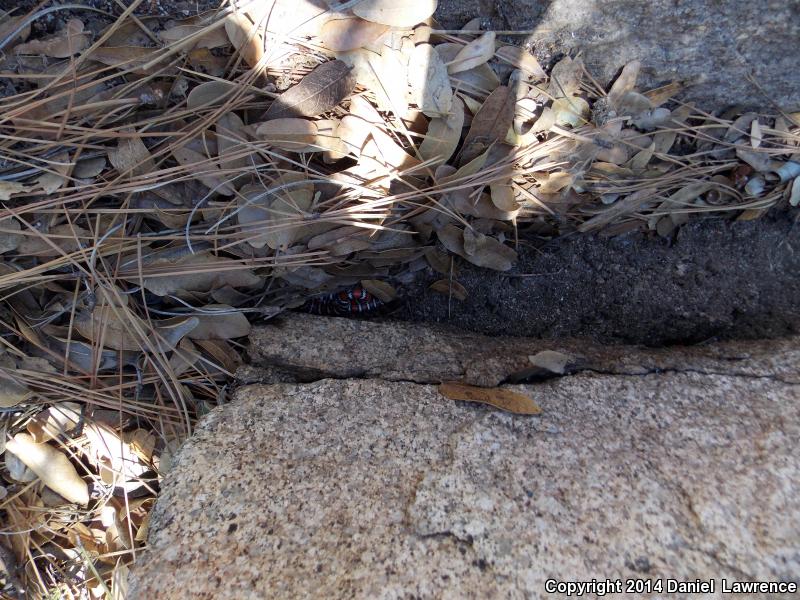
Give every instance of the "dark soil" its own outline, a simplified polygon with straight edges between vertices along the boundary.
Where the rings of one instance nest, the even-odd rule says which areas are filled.
[[[736,222],[720,219],[699,220],[680,229],[674,241],[639,233],[613,238],[597,236],[568,237],[552,241],[539,248],[521,246],[519,264],[509,273],[495,273],[464,264],[457,279],[470,294],[463,303],[428,289],[430,284],[443,276],[430,272],[406,290],[404,307],[391,316],[410,321],[441,323],[479,333],[543,337],[587,336],[598,340],[621,341],[654,345],[705,341],[714,338],[756,338],[784,336],[800,332],[800,212],[771,215],[758,221]]]

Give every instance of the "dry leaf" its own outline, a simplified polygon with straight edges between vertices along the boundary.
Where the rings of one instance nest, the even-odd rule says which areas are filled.
[[[200,108],[224,103],[238,89],[238,85],[225,81],[208,81],[194,88],[188,95],[186,101],[188,109],[193,110]]]
[[[466,289],[463,285],[456,281],[452,281],[448,279],[439,279],[430,286],[430,289],[438,293],[456,298],[458,300],[462,301],[466,300],[468,294]]]
[[[390,28],[386,25],[372,22],[355,17],[331,19],[324,24],[321,31],[321,36],[324,46],[333,52],[344,52],[367,46],[376,40]]]
[[[24,236],[19,235],[15,232],[21,231],[21,225],[17,220],[8,218],[0,222],[0,254],[17,249],[22,241],[24,240]],[[0,190],[2,190],[2,183],[0,180]],[[0,193],[0,200],[3,199]]]
[[[231,43],[241,56],[244,62],[251,67],[257,66],[264,53],[264,45],[263,40],[255,25],[242,13],[234,12],[228,16],[225,25],[225,30]]]
[[[545,350],[528,357],[531,365],[547,370],[553,373],[562,375],[565,374],[567,365],[574,359],[570,356],[556,351]]]
[[[387,303],[392,301],[397,297],[397,292],[395,288],[387,282],[373,279],[361,280],[361,286],[368,292],[383,302]]]
[[[81,479],[76,470],[65,455],[55,448],[47,444],[37,444],[29,434],[20,433],[6,443],[6,450],[12,453],[18,458],[40,478],[45,485],[69,501],[85,506],[89,501],[88,485]]]
[[[307,225],[304,220],[305,213],[309,210],[313,201],[314,189],[313,184],[307,182],[305,177],[299,173],[292,172],[286,174],[267,188],[257,185],[247,185],[241,191],[244,202],[237,215],[238,221],[244,231],[250,234],[247,240],[250,245],[260,249],[266,245],[273,249],[286,248],[302,236]]]
[[[554,101],[551,109],[554,113],[556,125],[568,125],[573,127],[577,127],[588,122],[590,114],[590,108],[588,102],[580,97],[574,96],[558,98]]]
[[[196,38],[196,42],[191,48],[202,48],[211,49],[225,47],[230,43],[226,33],[220,29],[196,25],[185,24],[175,26],[160,32],[157,34],[160,39],[167,44],[179,43],[184,41],[190,36],[196,35],[201,32],[206,32]]]
[[[150,173],[155,170],[155,164],[149,151],[144,144],[139,136],[134,137],[123,137],[119,139],[116,148],[109,149],[107,153],[109,162],[116,168],[120,175],[125,175],[129,173],[134,176]]]
[[[451,400],[485,403],[508,412],[525,415],[536,415],[542,412],[540,407],[529,397],[520,393],[504,388],[483,388],[459,383],[447,382],[439,385],[438,390],[440,394]]]
[[[82,413],[80,404],[75,402],[60,402],[42,411],[27,423],[26,428],[36,443],[43,443],[60,437],[75,429],[80,422]]]
[[[84,32],[84,23],[78,19],[73,18],[68,21],[63,30],[53,36],[39,40],[33,40],[29,42],[17,45],[14,50],[16,54],[39,54],[56,58],[68,58],[87,48],[92,40],[90,34]]]
[[[411,92],[411,102],[417,105],[422,112],[429,117],[442,117],[450,112],[453,101],[453,95],[447,68],[435,48],[428,44],[421,44],[415,47],[411,59],[412,67],[409,71],[409,81]]]
[[[206,156],[184,145],[180,147],[176,147],[172,149],[172,154],[178,163],[184,167],[198,179],[204,185],[217,193],[227,196],[235,194],[235,189],[228,176],[223,174],[217,165]]]
[[[265,115],[265,119],[274,119],[296,117],[314,117],[334,108],[351,94],[356,84],[356,79],[351,73],[351,67],[340,60],[334,60],[322,64],[309,73],[296,85],[286,91],[273,101]]]
[[[220,339],[229,339],[247,336],[250,332],[250,324],[242,312],[237,311],[230,306],[218,304],[210,304],[203,307],[203,311],[195,315],[199,323],[188,335],[189,339],[197,340]],[[216,311],[220,314],[212,314]]]
[[[443,118],[435,118],[430,121],[426,135],[418,150],[421,157],[425,160],[435,160],[434,165],[446,162],[452,157],[460,141],[464,123],[464,104],[462,100],[456,97],[452,102],[450,114]]]
[[[491,237],[470,230],[469,234],[453,225],[449,224],[437,231],[438,238],[448,250],[463,257],[475,265],[499,271],[506,271],[512,268],[517,259],[517,254],[514,250]]]
[[[496,35],[492,30],[485,33],[462,48],[451,62],[448,63],[447,70],[452,74],[472,69],[487,62],[494,56]]]
[[[263,280],[254,274],[251,268],[242,268],[243,264],[232,259],[212,255],[206,251],[193,254],[186,252],[175,253],[168,250],[152,254],[142,261],[144,273],[143,284],[146,289],[159,296],[172,295],[185,296],[187,292],[208,292],[214,289],[226,286],[235,287],[249,287],[261,284]],[[120,274],[120,278],[138,285],[140,281],[137,260],[135,259],[124,265]]]
[[[0,369],[0,408],[8,408],[16,405],[31,398],[32,393],[18,378],[14,377],[4,369]]]
[[[412,27],[428,19],[436,10],[438,0],[363,0],[353,6],[352,11],[357,16],[370,21],[399,28]]]
[[[514,189],[511,184],[507,183],[503,184],[497,183],[490,185],[491,195],[491,201],[499,210],[507,212],[513,212],[519,210],[521,206],[516,200]]]
[[[465,92],[482,98],[496,89],[501,83],[495,71],[487,64],[481,64],[474,68],[456,73],[450,73],[451,85],[455,90]],[[444,43],[436,45],[436,50],[446,65],[453,60],[463,47],[456,43]]]
[[[7,181],[0,180],[0,200],[5,201],[9,200],[13,194],[26,192],[30,191],[25,185],[17,182]]]
[[[466,164],[487,150],[491,145],[504,140],[513,123],[514,113],[515,95],[509,87],[500,86],[488,97],[474,117],[469,131],[465,138],[461,158],[461,164]]]
[[[317,145],[318,129],[314,122],[298,118],[283,118],[267,121],[257,126],[256,133],[257,137],[268,142],[273,146],[285,150],[295,152],[314,152],[322,149]]]
[[[520,70],[526,75],[529,80],[537,80],[546,78],[546,75],[535,56],[522,47],[509,45],[500,47],[496,50],[495,55],[508,63],[513,67]]]

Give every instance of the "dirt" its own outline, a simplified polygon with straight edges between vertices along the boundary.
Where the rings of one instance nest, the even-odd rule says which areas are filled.
[[[470,294],[463,303],[428,289],[432,282],[443,277],[431,271],[404,291],[404,305],[391,317],[420,322],[435,322],[480,333],[544,337],[585,336],[604,341],[622,341],[652,345],[706,341],[715,338],[757,338],[785,336],[800,331],[800,212],[771,215],[758,221],[740,222],[710,218],[681,227],[674,241],[639,233],[613,238],[590,236],[559,238],[540,247],[521,246],[519,264],[509,273],[495,273],[464,264],[457,279]]]

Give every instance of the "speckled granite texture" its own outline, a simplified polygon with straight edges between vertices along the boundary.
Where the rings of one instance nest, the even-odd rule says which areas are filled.
[[[704,351],[716,357],[716,374],[696,371],[691,350],[662,350],[661,359],[672,361],[670,371],[633,374],[582,372],[515,388],[534,397],[544,410],[540,417],[517,417],[484,407],[444,400],[432,385],[373,379],[324,380],[303,384],[254,385],[239,389],[235,402],[211,412],[179,453],[174,469],[167,477],[151,522],[150,547],[133,569],[129,599],[384,598],[533,598],[544,596],[545,580],[642,577],[757,579],[789,579],[800,573],[800,388],[796,379],[798,364],[791,348],[777,349],[771,362],[758,362],[765,349],[743,343]],[[614,350],[633,360],[636,349]],[[759,367],[748,371],[749,355]]]

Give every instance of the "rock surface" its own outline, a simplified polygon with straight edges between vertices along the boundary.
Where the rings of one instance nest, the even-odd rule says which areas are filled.
[[[211,412],[180,451],[164,485],[151,521],[149,548],[132,571],[130,599],[213,598],[529,598],[543,596],[545,581],[629,578],[729,579],[789,580],[800,572],[800,393],[796,338],[774,348],[750,343],[639,353],[635,348],[586,347],[585,360],[606,364],[604,373],[585,371],[512,388],[534,397],[544,410],[539,417],[518,417],[482,406],[448,401],[431,384],[373,379],[329,379],[303,384],[254,385],[238,389],[236,401]],[[474,336],[462,345],[450,338],[451,358],[470,344],[473,356],[502,362],[511,356],[498,353],[503,344],[484,348]],[[264,328],[255,343],[275,345],[292,342]],[[629,372],[631,365],[647,365],[668,364],[668,371]],[[408,331],[388,332],[382,324],[384,339],[407,340]],[[518,352],[534,353],[542,347],[516,340]],[[422,344],[422,359],[436,350]]]
[[[604,84],[608,83],[628,61],[643,60],[643,83],[650,87],[675,79],[695,83],[683,98],[697,102],[704,108],[713,110],[727,104],[765,106],[771,101],[790,108],[800,105],[800,76],[795,62],[800,49],[800,0],[757,0],[750,2],[735,0],[517,0],[441,0],[437,16],[446,27],[460,27],[475,16],[485,18],[486,25],[498,29],[533,30],[529,42],[543,61],[562,52],[582,52],[589,71]],[[764,91],[749,81],[753,79]]]

